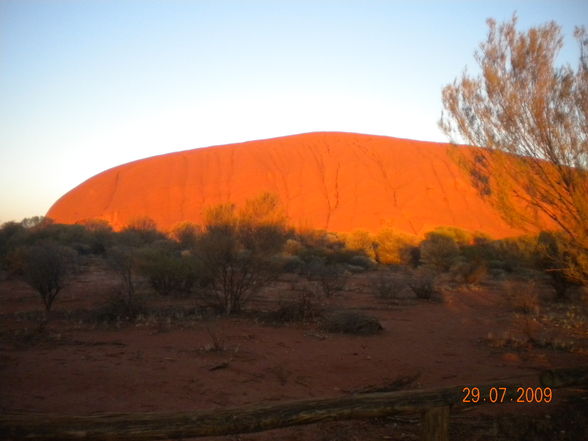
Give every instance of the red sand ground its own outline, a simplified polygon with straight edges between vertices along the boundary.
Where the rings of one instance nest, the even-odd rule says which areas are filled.
[[[500,286],[495,282],[473,289],[462,288],[445,291],[445,304],[409,300],[402,306],[373,296],[373,274],[354,275],[348,287],[332,304],[360,310],[378,317],[385,329],[382,334],[367,337],[326,334],[310,325],[267,326],[246,318],[226,318],[189,322],[169,323],[165,321],[122,326],[97,326],[56,319],[50,326],[51,341],[35,345],[19,344],[15,331],[35,324],[26,318],[25,313],[40,310],[40,301],[31,289],[18,281],[0,281],[2,321],[0,348],[0,412],[50,412],[68,414],[88,414],[96,412],[165,411],[220,408],[256,403],[269,403],[301,398],[342,396],[354,390],[384,384],[400,375],[422,374],[412,388],[465,384],[473,385],[506,377],[533,374],[544,368],[586,365],[588,354],[529,348],[516,352],[504,348],[492,349],[481,341],[491,332],[497,333],[512,325],[512,313],[501,302]],[[418,439],[418,424],[394,428],[396,423],[377,423],[360,421],[323,424],[220,439],[233,440],[313,440]],[[71,311],[103,304],[114,286],[109,273],[95,271],[84,275],[60,295],[55,306],[55,311]],[[285,296],[292,295],[291,287],[297,280],[284,276],[281,281],[266,291],[264,297],[251,306],[274,309]],[[519,413],[528,410],[526,405],[485,406],[484,412]],[[212,342],[208,329],[217,336],[226,350],[219,352],[209,350]],[[150,302],[191,304],[192,300],[169,300],[153,297]],[[554,408],[554,404],[543,404],[539,410],[543,416]],[[210,370],[223,362],[228,362],[226,369]],[[521,377],[521,386],[530,380]],[[468,425],[463,433],[474,429]]]
[[[113,168],[91,178],[69,192],[54,204],[46,215],[61,223],[74,223],[85,219],[102,218],[118,229],[138,217],[148,216],[155,220],[160,229],[166,230],[185,220],[201,224],[203,209],[220,203],[231,202],[238,205],[265,192],[277,193],[294,226],[315,228],[338,232],[346,232],[358,229],[377,231],[386,226],[407,233],[420,235],[439,226],[454,226],[473,231],[481,231],[497,238],[521,233],[504,223],[496,211],[480,198],[468,179],[448,155],[450,145],[386,137],[334,132],[319,132],[243,143],[190,150],[143,159]]]

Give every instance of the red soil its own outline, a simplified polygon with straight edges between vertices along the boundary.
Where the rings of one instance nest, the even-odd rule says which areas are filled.
[[[144,159],[119,166],[92,177],[62,197],[52,206],[47,215],[59,223],[74,223],[86,219],[105,219],[118,229],[141,216],[151,217],[160,229],[167,230],[183,220],[201,223],[203,212],[209,206],[229,202],[239,204],[266,191],[278,195],[293,225],[342,232],[360,229],[375,231],[388,227],[411,234],[420,235],[439,226],[452,226],[486,233],[497,238],[516,235],[522,232],[508,226],[491,206],[479,196],[467,177],[449,156],[451,145],[360,134],[320,132],[172,153]]]
[[[484,341],[490,332],[496,334],[511,327],[514,317],[512,311],[503,305],[503,288],[495,282],[471,289],[462,288],[444,291],[445,303],[418,302],[412,298],[398,305],[373,297],[374,274],[353,275],[346,291],[332,300],[331,306],[358,310],[376,316],[384,327],[383,334],[366,337],[328,334],[311,325],[268,326],[246,318],[225,318],[188,321],[141,321],[135,325],[105,326],[55,318],[47,332],[53,339],[36,344],[19,344],[19,331],[37,325],[27,314],[40,310],[40,302],[36,293],[20,281],[0,281],[2,319],[0,328],[0,413],[39,412],[79,415],[106,412],[154,412],[222,408],[258,403],[271,403],[297,399],[344,396],[368,386],[381,386],[398,377],[420,373],[418,381],[407,388],[428,388],[464,384],[473,386],[503,378],[520,377],[519,385],[533,384],[540,369],[585,365],[588,360],[586,351],[572,353],[531,347],[514,352],[510,349],[489,347]],[[413,434],[404,438],[394,423],[354,421],[295,428],[238,437],[220,437],[224,440],[309,440],[418,439],[418,426],[413,423],[406,429]],[[93,272],[86,274],[61,294],[54,308],[57,314],[84,309],[94,309],[104,303],[115,283],[108,272]],[[255,309],[273,309],[294,293],[290,289],[302,280],[284,277],[252,305]],[[515,415],[532,410],[533,406],[518,404],[484,406],[483,412],[498,412]],[[565,393],[558,390],[553,403],[537,406],[541,415],[552,412]],[[191,304],[191,300],[151,298],[148,302],[154,307],[156,302]],[[224,351],[213,351],[211,333],[217,336]],[[458,437],[465,440],[486,438]]]

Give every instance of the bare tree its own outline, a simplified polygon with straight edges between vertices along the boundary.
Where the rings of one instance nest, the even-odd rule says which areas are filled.
[[[568,65],[556,67],[555,59],[563,44],[560,27],[554,22],[531,28],[525,32],[516,31],[517,18],[514,14],[511,20],[499,25],[492,19],[488,20],[489,31],[486,39],[475,53],[475,59],[480,68],[479,76],[470,76],[466,70],[461,77],[445,87],[442,94],[444,110],[439,125],[454,143],[463,142],[484,148],[475,150],[463,148],[456,149],[458,161],[469,173],[481,194],[490,200],[512,225],[545,229],[555,228],[562,231],[569,253],[573,254],[575,263],[563,269],[569,277],[587,281],[588,225],[588,42],[584,28],[576,28],[575,35],[580,47],[579,63],[575,69]]]
[[[24,255],[22,270],[23,279],[33,288],[38,292],[44,305],[45,313],[45,323],[49,320],[51,308],[57,296],[62,290],[75,267],[75,251],[69,248],[48,242],[29,247],[24,250],[23,257]]]
[[[107,262],[116,275],[119,281],[119,293],[129,315],[134,315],[136,299],[136,284],[137,260],[136,249],[125,246],[117,246],[112,248],[108,251]]]
[[[210,208],[206,214],[205,229],[199,238],[196,251],[203,264],[205,275],[210,281],[211,296],[206,298],[227,315],[238,313],[247,301],[264,286],[276,277],[277,273],[274,257],[282,248],[286,238],[285,216],[282,215],[277,198],[266,193],[247,202],[239,212],[233,205],[225,204]]]

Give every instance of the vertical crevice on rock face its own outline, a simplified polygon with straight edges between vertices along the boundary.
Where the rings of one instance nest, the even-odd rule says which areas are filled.
[[[120,173],[117,171],[114,176],[112,188],[111,189],[109,193],[108,191],[109,196],[108,197],[108,202],[107,202],[102,210],[104,211],[108,211],[112,207],[115,196],[118,189],[120,176]]]

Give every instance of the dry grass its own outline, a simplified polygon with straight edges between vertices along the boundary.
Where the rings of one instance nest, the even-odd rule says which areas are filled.
[[[540,314],[540,299],[536,283],[537,282],[531,281],[511,280],[506,282],[505,287],[506,293],[505,297],[507,306],[516,312],[524,314],[535,315]]]
[[[520,351],[535,349],[547,349],[568,352],[586,352],[588,341],[588,329],[586,317],[580,318],[573,308],[574,314],[553,314],[531,315],[527,313],[515,313],[510,326],[500,334],[489,333],[485,341],[490,347]]]
[[[210,343],[207,344],[202,347],[202,351],[207,352],[222,353],[228,350],[225,340],[224,336],[211,329],[207,325],[206,330],[208,335],[210,339]]]

